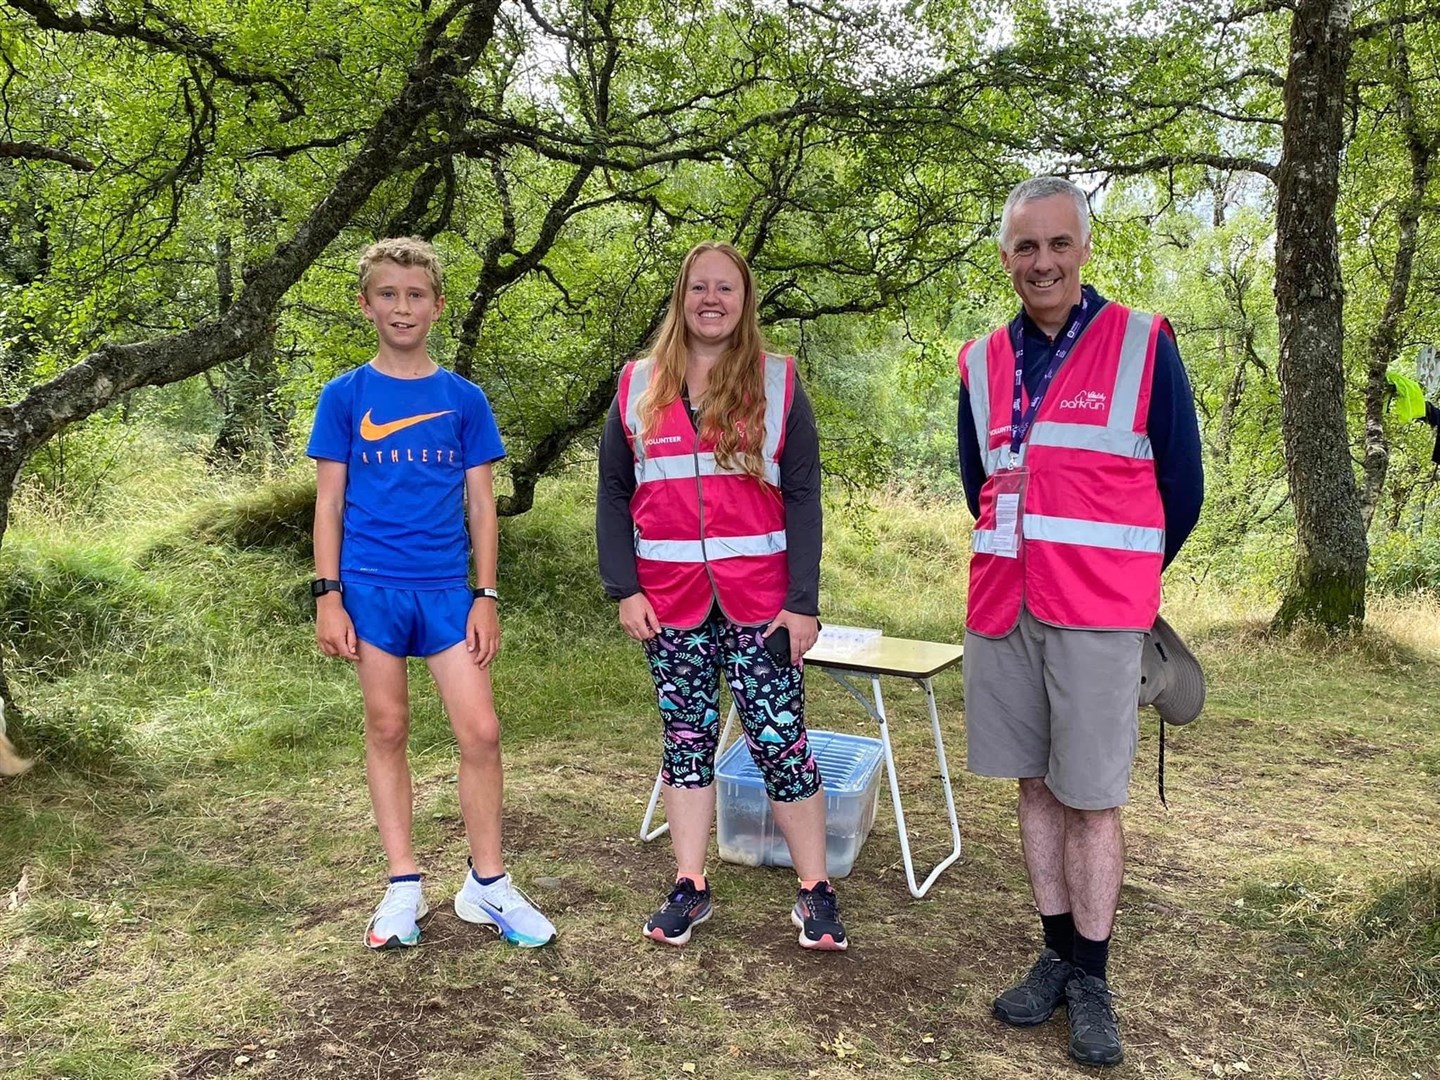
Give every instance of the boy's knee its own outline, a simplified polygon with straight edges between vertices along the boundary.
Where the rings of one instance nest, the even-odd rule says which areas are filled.
[[[500,735],[498,723],[484,723],[470,726],[466,731],[456,731],[457,743],[462,760],[484,762],[498,757],[500,750]]]
[[[395,712],[388,711],[377,714],[367,714],[365,734],[367,744],[379,750],[391,752],[404,749],[408,741],[409,723],[408,713],[404,711]]]

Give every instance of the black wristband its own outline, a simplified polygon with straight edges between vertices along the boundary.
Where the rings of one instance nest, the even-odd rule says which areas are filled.
[[[488,599],[496,601],[498,604],[499,595],[496,589],[488,587],[477,587],[472,589],[472,599]]]
[[[343,592],[343,587],[340,581],[332,579],[317,578],[310,582],[310,589],[312,597],[317,599],[330,592]]]

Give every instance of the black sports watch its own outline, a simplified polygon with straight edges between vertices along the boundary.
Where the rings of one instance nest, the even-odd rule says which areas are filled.
[[[331,592],[343,592],[343,587],[340,581],[332,579],[317,578],[310,582],[310,590],[312,597],[317,598]]]
[[[496,589],[489,587],[477,587],[472,589],[472,599],[479,599],[483,598],[493,600],[498,603],[499,595]]]

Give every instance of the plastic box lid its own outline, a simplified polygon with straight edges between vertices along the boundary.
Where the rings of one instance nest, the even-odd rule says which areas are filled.
[[[867,789],[881,764],[883,750],[881,741],[876,738],[812,729],[808,733],[808,745],[820,768],[826,794],[859,794]],[[763,787],[763,779],[742,736],[723,752],[716,769],[717,779],[747,786]]]

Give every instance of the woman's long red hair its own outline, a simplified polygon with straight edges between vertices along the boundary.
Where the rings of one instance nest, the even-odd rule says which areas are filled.
[[[654,337],[647,355],[653,364],[649,385],[637,405],[645,436],[651,435],[663,410],[679,398],[685,374],[689,345],[684,312],[687,281],[694,263],[703,254],[716,250],[729,258],[739,271],[744,286],[739,319],[730,345],[712,367],[697,423],[701,437],[714,440],[716,461],[724,469],[738,468],[757,478],[764,479],[763,451],[765,398],[763,354],[768,350],[759,326],[753,276],[742,254],[729,243],[707,240],[688,251],[673,287],[669,307]]]

